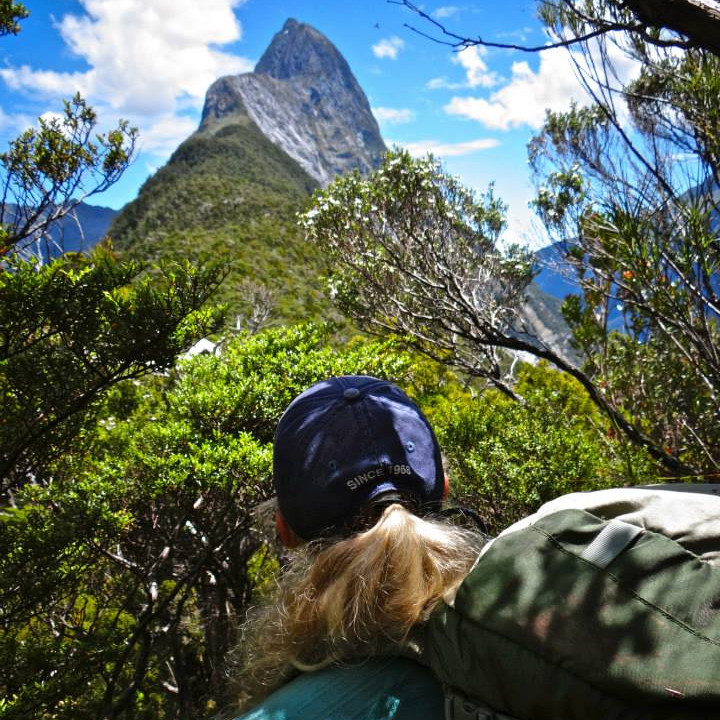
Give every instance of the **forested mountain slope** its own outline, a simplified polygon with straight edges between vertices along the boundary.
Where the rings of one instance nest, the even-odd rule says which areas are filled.
[[[109,230],[116,246],[144,258],[185,257],[195,261],[207,258],[228,263],[230,273],[222,288],[220,299],[229,303],[231,313],[243,315],[250,311],[246,280],[274,288],[273,307],[279,317],[302,317],[320,312],[316,277],[318,270],[313,253],[296,227],[295,214],[306,207],[316,183],[293,159],[266,138],[251,121],[227,126],[215,134],[196,133],[180,145],[167,164],[146,182],[136,200],[125,207]]]
[[[329,314],[319,284],[320,260],[296,226],[296,214],[307,207],[312,190],[346,169],[374,170],[385,148],[366,98],[343,57],[325,36],[308,26],[290,19],[271,42],[254,73],[217,80],[208,90],[200,128],[179,146],[166,165],[146,182],[136,199],[124,208],[109,229],[116,247],[144,258],[187,257],[196,262],[205,257],[229,263],[230,272],[219,297],[230,305],[231,314],[248,315],[260,294],[272,306],[276,319],[295,320]]]
[[[146,259],[185,257],[197,262],[204,258],[227,263],[231,271],[221,290],[220,299],[228,304],[231,318],[251,326],[260,318],[265,323],[329,317],[334,313],[324,293],[322,258],[297,227],[296,215],[307,207],[313,190],[354,169],[366,175],[379,167],[386,149],[367,99],[344,58],[326,37],[311,27],[290,18],[273,39],[252,73],[219,78],[208,89],[199,129],[179,146],[166,165],[146,182],[136,199],[124,208],[109,230],[116,247]],[[566,355],[573,354],[567,343],[568,332],[555,300],[532,286],[525,312],[530,329]]]

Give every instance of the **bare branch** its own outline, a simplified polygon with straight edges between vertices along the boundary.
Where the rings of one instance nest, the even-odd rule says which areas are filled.
[[[536,53],[545,50],[563,47],[569,48],[606,35],[631,32],[644,41],[657,47],[686,49],[698,47],[720,56],[720,7],[711,0],[626,0],[622,3],[616,3],[617,8],[628,9],[634,18],[632,22],[612,20],[599,16],[590,16],[580,10],[578,0],[561,0],[565,10],[570,16],[584,23],[589,29],[578,34],[541,45],[528,45],[492,42],[482,38],[463,35],[451,31],[444,25],[409,0],[387,0],[388,3],[403,6],[434,27],[440,36],[430,34],[406,23],[405,27],[413,32],[434,42],[451,47],[458,51],[475,46],[511,50],[519,52]],[[675,32],[677,37],[669,38],[652,31],[662,28]],[[539,0],[539,6],[553,7],[553,3],[546,0]]]
[[[628,25],[619,23],[603,26],[577,37],[550,42],[540,45],[529,46],[511,43],[501,43],[484,40],[480,37],[465,37],[449,31],[445,26],[409,0],[386,0],[390,4],[404,6],[435,27],[447,40],[428,34],[409,24],[404,24],[409,30],[436,43],[448,46],[459,51],[475,46],[481,46],[489,48],[504,49],[529,53],[536,53],[541,51],[577,45],[611,32],[636,31],[642,30],[643,26],[639,24]]]

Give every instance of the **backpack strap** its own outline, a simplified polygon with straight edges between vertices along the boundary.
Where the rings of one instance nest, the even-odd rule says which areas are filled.
[[[445,720],[517,720],[517,718],[501,713],[495,711],[485,705],[469,699],[457,690],[445,684],[443,687],[445,698]]]
[[[644,533],[644,529],[635,525],[616,519],[611,519],[580,555],[581,558],[601,568],[605,568],[625,550],[640,534]]]

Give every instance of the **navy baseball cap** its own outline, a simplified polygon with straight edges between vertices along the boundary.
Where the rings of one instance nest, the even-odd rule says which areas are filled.
[[[304,540],[310,540],[347,524],[370,502],[382,494],[392,492],[411,498],[419,508],[437,509],[446,494],[446,484],[438,442],[427,420],[419,409],[402,390],[390,382],[367,376],[355,375],[331,378],[315,384],[292,401],[280,420],[275,433],[273,463],[273,478],[280,512],[293,531]]]

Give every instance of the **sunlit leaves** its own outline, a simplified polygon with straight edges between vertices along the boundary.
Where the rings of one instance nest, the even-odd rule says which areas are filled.
[[[706,51],[663,47],[681,39],[668,33],[648,35],[636,31],[612,35],[613,44],[584,48],[583,79],[594,101],[591,106],[548,115],[543,129],[530,144],[530,158],[539,184],[535,207],[553,237],[565,244],[568,262],[576,268],[583,296],[566,300],[564,311],[585,360],[585,369],[609,401],[649,437],[675,472],[716,473],[720,467],[716,413],[707,409],[716,406],[720,387],[720,366],[718,353],[720,310],[720,250],[717,243],[720,188],[720,93],[717,57]],[[553,9],[547,4],[545,20],[555,33],[575,38],[597,23],[622,20],[627,7],[602,0],[590,0]],[[640,73],[630,82],[619,68],[627,62],[635,63]],[[668,393],[656,392],[662,377],[677,379]],[[585,18],[578,24],[580,7]]]
[[[312,209],[301,218],[309,237],[329,257],[331,296],[343,311],[371,331],[397,333],[409,336],[416,347],[444,361],[452,362],[477,375],[497,373],[497,361],[490,347],[494,339],[508,332],[518,321],[517,309],[524,300],[524,292],[532,276],[531,256],[516,245],[502,252],[498,242],[505,225],[504,206],[491,189],[479,197],[445,172],[433,158],[413,159],[405,150],[389,153],[380,169],[366,179],[356,174],[339,179],[326,190],[316,194]]]
[[[0,240],[0,249],[15,246],[20,249],[42,236],[53,222],[72,211],[73,207],[82,200],[107,189],[117,181],[132,160],[138,131],[122,120],[116,128],[104,134],[96,132],[97,117],[95,112],[79,94],[70,99],[64,102],[62,114],[42,116],[36,126],[26,130],[9,144],[9,149],[0,155],[0,184],[2,188],[0,215],[4,224],[5,237]]]
[[[1,0],[0,5],[0,36],[4,36],[10,34],[17,35],[21,28],[18,21],[22,20],[28,17],[30,13],[23,3],[12,0]]]
[[[0,424],[0,477],[5,488],[42,476],[42,468],[58,454],[68,450],[102,393],[118,381],[165,369],[199,337],[218,325],[219,311],[201,308],[223,275],[218,268],[195,269],[186,264],[170,264],[147,273],[135,262],[118,261],[111,251],[101,246],[89,256],[70,255],[43,266],[15,257],[0,274],[0,397],[3,408],[3,420]]]
[[[600,413],[577,382],[543,364],[523,366],[519,372],[518,390],[526,400],[520,405],[492,391],[472,400],[456,403],[441,421],[441,441],[450,460],[451,489],[459,503],[475,508],[483,515],[493,534],[515,521],[533,512],[543,503],[564,493],[646,482],[655,480],[655,468],[647,455],[616,435],[612,425]]]
[[[392,378],[407,387],[416,379],[411,358],[388,343],[356,340],[347,347],[331,347],[329,329],[308,325],[225,339],[220,355],[195,356],[168,373],[116,385],[109,391],[95,427],[86,425],[81,456],[76,446],[53,464],[51,484],[26,486],[15,494],[16,508],[0,514],[0,539],[14,548],[0,559],[0,621],[7,632],[0,634],[0,659],[5,660],[0,694],[8,698],[8,717],[68,718],[130,714],[156,718],[180,717],[191,708],[194,718],[207,716],[206,701],[224,707],[233,701],[222,669],[235,639],[237,627],[257,589],[265,588],[277,566],[271,504],[271,441],[274,428],[287,403],[310,384],[334,374],[363,373]]]

